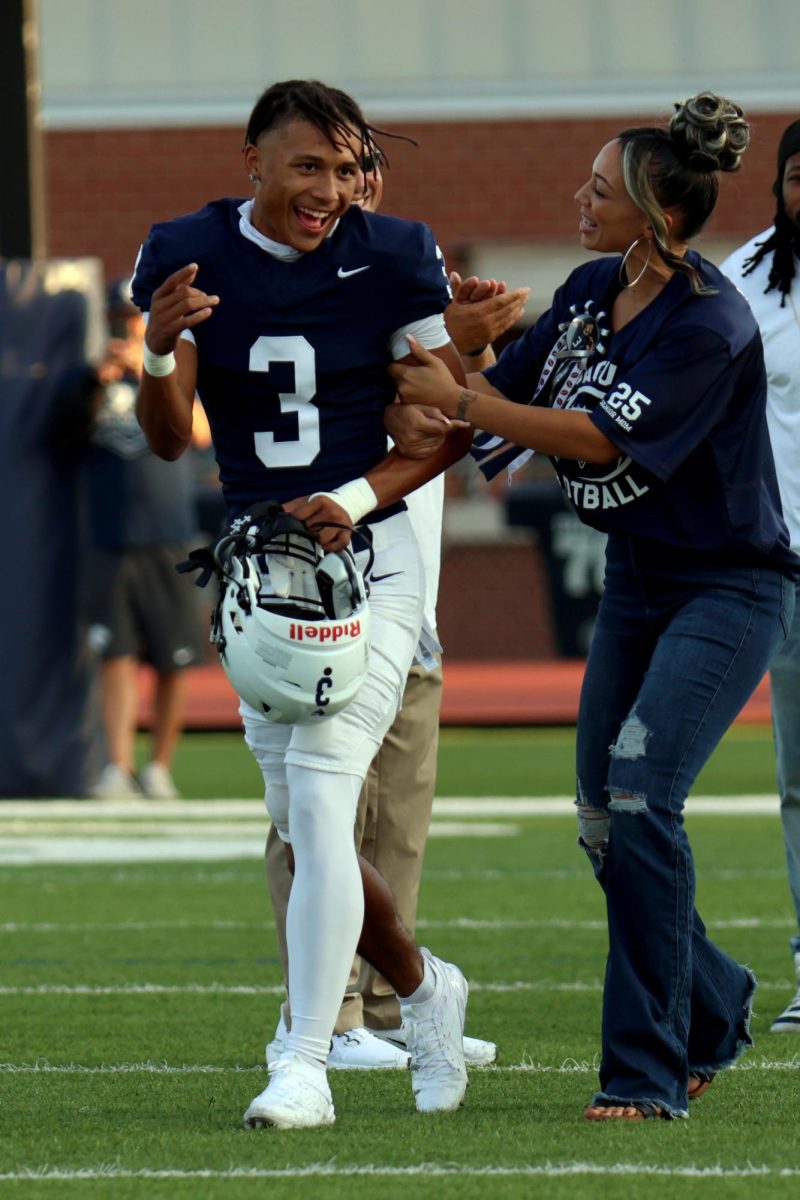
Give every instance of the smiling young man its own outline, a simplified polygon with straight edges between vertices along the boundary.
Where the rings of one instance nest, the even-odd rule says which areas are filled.
[[[464,380],[441,316],[450,296],[442,258],[426,226],[363,212],[352,202],[360,162],[374,134],[350,96],[314,81],[289,81],[268,87],[253,109],[245,137],[245,165],[256,190],[252,200],[221,199],[190,215],[154,227],[140,254],[133,285],[134,299],[149,316],[138,414],[153,450],[174,459],[188,446],[195,388],[207,411],[229,515],[234,520],[262,500],[276,500],[318,533],[325,549],[339,549],[353,538],[357,561],[370,580],[370,650],[367,677],[352,702],[326,721],[283,726],[241,701],[245,737],[265,776],[267,807],[295,866],[286,929],[294,1022],[267,1088],[247,1108],[246,1125],[291,1128],[328,1124],[335,1118],[324,1065],[355,948],[395,986],[409,1033],[415,1100],[420,1112],[458,1108],[467,1085],[462,1040],[467,985],[458,969],[418,950],[398,919],[391,895],[376,872],[356,856],[353,833],[358,795],[368,767],[396,713],[420,633],[424,593],[420,555],[402,498],[460,456],[469,445],[470,431],[452,437],[430,460],[413,460],[387,448],[382,415],[395,396],[387,366],[407,356],[406,334],[412,333]]]

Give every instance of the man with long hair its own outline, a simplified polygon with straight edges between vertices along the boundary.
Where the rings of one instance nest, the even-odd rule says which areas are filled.
[[[721,266],[748,300],[761,330],[768,379],[767,414],[784,516],[791,535],[793,549],[800,552],[800,270],[800,118],[789,125],[780,139],[777,157],[777,175],[772,189],[777,201],[773,226],[738,248]],[[773,1032],[800,1032],[800,615],[796,611],[789,637],[778,651],[770,667],[773,723],[782,824],[786,850],[789,882],[798,924],[791,941],[798,986],[795,996],[771,1026]]]

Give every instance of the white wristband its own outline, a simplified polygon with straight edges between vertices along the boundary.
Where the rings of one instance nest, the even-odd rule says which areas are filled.
[[[143,349],[143,367],[146,373],[154,377],[162,377],[170,374],[176,369],[176,360],[174,352],[170,351],[166,354],[156,354],[144,342]]]
[[[341,485],[331,492],[317,492],[309,496],[309,500],[322,496],[331,498],[347,512],[352,525],[356,525],[369,512],[377,507],[378,501],[374,490],[365,478],[361,477]]]

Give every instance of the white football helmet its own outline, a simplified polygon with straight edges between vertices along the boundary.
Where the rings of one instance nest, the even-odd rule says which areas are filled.
[[[324,553],[303,524],[276,506],[270,506],[267,516],[245,516],[232,523],[231,532],[214,546],[213,555],[220,582],[220,594],[212,633],[226,674],[240,697],[269,720],[283,724],[304,724],[334,715],[352,700],[365,678],[368,660],[369,612],[365,584],[350,550]]]

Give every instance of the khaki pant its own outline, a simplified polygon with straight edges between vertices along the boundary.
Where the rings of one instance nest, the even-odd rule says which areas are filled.
[[[360,797],[355,832],[356,845],[363,857],[376,868],[392,889],[402,922],[414,932],[421,875],[435,788],[442,681],[441,667],[431,672],[415,665],[409,673],[402,706],[369,770]],[[336,1034],[362,1026],[375,1029],[392,1029],[400,1026],[399,1004],[389,984],[373,969],[356,956],[335,1028]],[[266,872],[285,980],[289,977],[285,927],[291,879],[282,842],[271,826],[266,847]]]

